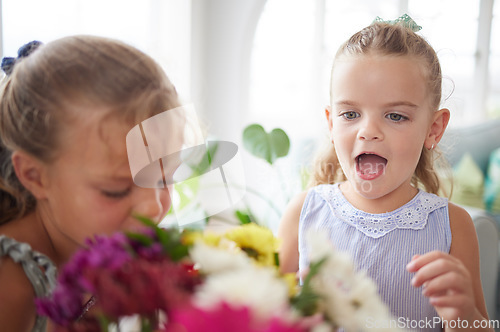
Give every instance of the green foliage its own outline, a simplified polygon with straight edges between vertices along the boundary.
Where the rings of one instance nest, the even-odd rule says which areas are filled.
[[[262,126],[258,124],[251,124],[244,129],[243,134],[243,142],[244,146],[252,155],[265,160],[272,165],[278,158],[286,156],[288,154],[290,147],[290,141],[288,136],[282,129],[278,128],[273,129],[270,133],[266,132]]]
[[[270,133],[266,132],[262,126],[258,124],[252,124],[243,129],[243,145],[253,156],[266,160],[272,167],[277,159],[287,156],[290,149],[290,140],[285,131],[279,128],[275,128]],[[201,208],[199,205],[193,206],[200,189],[200,176],[204,174],[211,169],[211,163],[219,148],[218,144],[209,144],[207,149],[201,158],[195,158],[186,164],[191,168],[192,174],[190,178],[182,182],[174,184],[175,190],[179,196],[177,203],[174,207],[170,209],[169,214],[172,214],[174,210],[178,212],[186,208]],[[241,225],[254,222],[258,223],[256,218],[250,209],[247,204],[246,209],[235,210],[234,215]],[[260,192],[247,186],[246,192],[264,200],[277,215],[281,215],[281,211],[272,200]],[[285,187],[282,182],[281,187]],[[197,154],[197,151],[192,152]]]
[[[254,222],[254,219],[250,212],[248,212],[240,210],[236,210],[235,213],[235,215],[239,221],[241,225],[248,224]]]
[[[218,144],[207,144],[207,149],[199,161],[195,158],[196,162],[191,162],[187,161],[187,163],[191,169],[193,173],[192,172],[192,177],[198,177],[204,174],[211,169],[212,160],[217,152],[218,148]]]
[[[179,183],[175,183],[174,186],[175,190],[179,196],[179,203],[174,207],[179,211],[183,209],[187,206],[193,201],[194,201],[196,197],[200,187],[200,177],[194,177]],[[168,213],[173,213],[172,207]]]
[[[165,253],[174,261],[178,261],[189,255],[189,246],[185,244],[181,241],[182,235],[181,230],[172,228],[167,230],[159,227],[156,223],[147,217],[139,216],[134,216],[145,225],[149,227],[153,230],[156,237],[161,244]],[[155,243],[155,239],[142,233],[127,232],[126,235],[131,238],[137,241],[144,246],[149,246]]]
[[[310,269],[307,275],[304,280],[303,285],[299,294],[292,298],[291,303],[293,307],[294,307],[305,316],[310,316],[317,312],[318,301],[321,297],[312,289],[311,282],[312,278],[317,274],[322,266],[326,260],[326,257],[316,262],[310,264]]]

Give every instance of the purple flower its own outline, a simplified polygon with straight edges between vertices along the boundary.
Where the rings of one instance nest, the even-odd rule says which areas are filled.
[[[73,322],[80,316],[82,307],[81,305],[83,298],[81,293],[64,284],[59,284],[50,298],[44,298],[34,299],[39,313],[42,315],[50,317],[55,323],[65,326]]]
[[[153,321],[159,310],[168,314],[172,309],[188,303],[194,289],[201,281],[201,277],[191,269],[193,265],[173,262],[154,231],[146,229],[145,233],[129,236],[119,233],[109,236],[97,236],[92,240],[86,240],[86,247],[78,250],[60,272],[56,288],[51,297],[37,300],[37,307],[40,314],[47,316],[59,325],[64,327],[63,331],[83,331],[98,330],[98,316],[115,322],[121,317],[136,314]],[[83,301],[92,294],[97,300],[96,306],[81,318]],[[175,250],[178,244],[172,242],[171,248]]]
[[[82,303],[84,298],[95,291],[94,285],[86,278],[86,274],[90,271],[104,269],[114,270],[119,268],[126,262],[132,259],[130,253],[127,249],[128,240],[126,236],[120,233],[108,237],[102,236],[96,236],[93,241],[87,239],[86,243],[87,247],[77,251],[69,262],[63,267],[58,276],[57,286],[50,298],[43,298],[35,300],[39,314],[47,316],[60,325],[68,325],[75,321],[82,313]]]

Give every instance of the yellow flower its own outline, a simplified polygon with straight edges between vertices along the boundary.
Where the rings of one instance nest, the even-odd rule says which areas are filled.
[[[221,235],[208,231],[203,232],[201,231],[188,231],[183,234],[183,243],[187,245],[193,245],[196,241],[201,241],[207,245],[215,247],[219,246],[220,241],[221,239]]]
[[[284,280],[288,287],[288,291],[289,295],[290,298],[297,294],[299,289],[297,281],[297,277],[296,273],[285,273],[280,277]]]
[[[271,230],[253,223],[249,223],[233,229],[224,234],[224,237],[236,243],[238,247],[247,253],[247,255],[256,260],[260,264],[267,266],[272,266],[276,265],[275,256],[276,255],[279,242],[277,238],[275,238]]]

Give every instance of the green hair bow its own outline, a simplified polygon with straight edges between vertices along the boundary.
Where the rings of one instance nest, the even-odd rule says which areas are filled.
[[[414,32],[416,32],[422,29],[422,27],[417,24],[408,14],[405,14],[394,20],[384,20],[378,16],[375,19],[372,23],[379,22],[395,25],[395,24],[399,24],[405,27],[410,29]]]

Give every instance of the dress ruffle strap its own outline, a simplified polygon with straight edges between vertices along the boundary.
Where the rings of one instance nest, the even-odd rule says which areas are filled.
[[[48,257],[32,249],[28,244],[19,242],[18,241],[0,234],[0,257],[4,256],[8,256],[15,262],[21,264],[34,289],[36,296],[41,297],[48,296],[54,287],[56,280],[56,267]],[[37,316],[34,328],[33,327],[32,332],[36,332],[45,331],[46,317]]]

